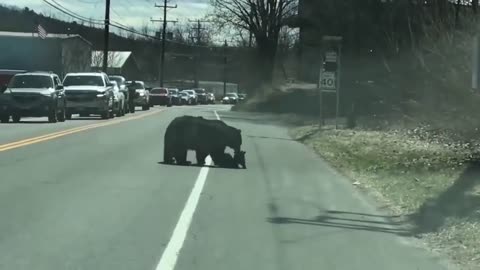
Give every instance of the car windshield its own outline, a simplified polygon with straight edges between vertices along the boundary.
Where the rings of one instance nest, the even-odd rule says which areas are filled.
[[[237,95],[232,93],[230,93],[225,96],[229,97],[237,97]]]
[[[129,87],[135,89],[145,89],[145,87],[143,83],[136,82],[134,83],[130,83]]]
[[[150,92],[150,93],[155,94],[166,94],[168,93],[167,90],[168,89],[160,88],[153,88]]]
[[[193,90],[198,94],[204,94],[205,92],[205,90],[201,89],[195,89],[197,90]]]
[[[102,77],[98,75],[67,75],[63,83],[64,86],[104,86],[104,83]]]
[[[38,75],[18,75],[13,77],[9,85],[10,88],[49,88],[53,87],[53,82],[50,76]]]
[[[110,81],[114,82],[112,81],[114,81],[119,85],[120,85],[124,84],[125,80],[123,78],[119,77],[111,76],[113,77],[109,77]]]

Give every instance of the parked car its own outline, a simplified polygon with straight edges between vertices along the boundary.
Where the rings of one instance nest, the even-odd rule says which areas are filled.
[[[130,97],[129,96],[129,92],[126,84],[126,80],[123,76],[113,75],[111,76],[109,76],[110,81],[116,81],[120,91],[121,92],[122,92],[124,96],[124,110],[125,114],[130,112],[128,104],[129,104]]]
[[[113,83],[114,102],[114,112],[117,117],[120,117],[125,115],[125,109],[124,111],[125,103],[125,97],[123,93],[120,90],[116,81],[111,81],[112,85]]]
[[[173,105],[172,97],[169,94],[169,92],[167,88],[153,88],[150,92],[150,104],[151,106],[160,105],[169,106],[169,107]]]
[[[170,96],[171,96],[173,106],[174,105],[181,105],[181,101],[179,93],[179,90],[175,88],[169,88],[168,91]]]
[[[191,105],[192,101],[192,99],[190,95],[186,92],[181,91],[180,93],[179,91],[179,96],[180,102],[179,100],[179,105]]]
[[[237,104],[239,99],[237,94],[235,93],[227,93],[225,97],[222,99],[222,103],[225,104]]]
[[[3,92],[2,97],[5,103],[0,107],[0,120],[3,124],[10,121],[10,115],[14,123],[20,122],[22,117],[48,117],[49,123],[64,122],[66,119],[66,104],[64,88],[58,75],[48,72],[31,72],[29,73],[20,73],[13,76],[8,85]]]
[[[135,89],[134,105],[135,106],[141,106],[143,111],[149,110],[150,108],[150,98],[149,91],[147,90],[143,81],[128,81],[125,83],[134,89]]]
[[[70,120],[73,114],[80,114],[80,116],[86,117],[92,115],[100,115],[102,119],[114,118],[114,94],[113,85],[106,74],[102,72],[84,72],[80,73],[68,73],[65,77],[63,82],[67,103],[67,108],[66,117]]]
[[[193,90],[183,90],[183,92],[187,93],[189,96],[191,100],[189,103],[189,105],[194,105],[198,104],[198,98],[195,91]]]
[[[207,104],[208,102],[207,98],[207,94],[205,90],[206,89],[200,88],[196,88],[192,90],[194,90],[197,96],[197,100],[198,104]]]
[[[215,104],[216,100],[216,98],[214,94],[210,92],[208,93],[207,94],[207,103],[210,104]]]
[[[0,93],[1,93],[5,90],[6,90],[8,84],[13,76],[20,73],[24,73],[28,71],[22,70],[14,70],[0,69]]]

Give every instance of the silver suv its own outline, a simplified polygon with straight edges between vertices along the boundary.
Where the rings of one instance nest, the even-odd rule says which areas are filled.
[[[106,74],[102,72],[94,72],[92,73],[70,73],[65,76],[63,83],[67,101],[67,119],[71,119],[72,114],[78,114],[82,117],[87,117],[92,114],[96,115],[100,115],[102,119],[114,118],[114,98],[113,85]]]
[[[48,117],[48,121],[54,123],[58,121],[64,122],[66,118],[66,102],[63,87],[59,78],[56,74],[48,72],[29,72],[15,75],[10,81],[3,95],[5,103],[0,109],[0,121],[4,123],[8,122],[11,115],[13,122],[20,122],[21,117]]]

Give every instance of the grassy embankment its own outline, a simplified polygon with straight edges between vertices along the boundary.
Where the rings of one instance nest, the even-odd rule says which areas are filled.
[[[420,123],[431,117],[427,115],[419,116],[408,123],[404,119],[395,122],[372,120],[370,117],[359,119],[359,127],[353,130],[339,129],[325,129],[320,131],[315,123],[315,113],[305,114],[302,110],[307,110],[312,96],[304,92],[303,101],[292,100],[292,94],[284,93],[277,93],[262,99],[254,99],[235,107],[234,110],[276,112],[290,124],[298,120],[298,124],[291,132],[292,137],[309,146],[340,172],[356,182],[356,186],[375,196],[380,203],[386,204],[393,213],[403,215],[412,235],[423,239],[434,249],[446,254],[453,260],[468,268],[478,269],[480,265],[480,163],[478,159],[480,148],[480,133],[475,127],[475,117],[451,117],[457,121],[439,117],[429,125],[421,127]]]

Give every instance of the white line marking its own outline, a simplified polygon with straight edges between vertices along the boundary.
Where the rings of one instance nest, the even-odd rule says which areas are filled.
[[[200,198],[200,196],[206,182],[207,177],[209,170],[209,166],[213,163],[209,155],[206,159],[206,166],[201,169],[194,186],[184,208],[176,225],[171,238],[164,251],[156,268],[156,270],[174,270],[179,256],[185,240],[197,206]],[[219,121],[220,118],[216,111],[213,112]]]

